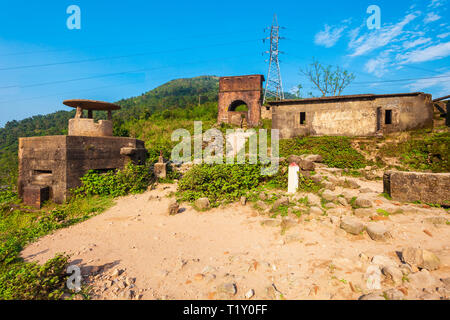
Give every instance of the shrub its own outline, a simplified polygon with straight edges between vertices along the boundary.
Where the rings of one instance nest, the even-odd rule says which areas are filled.
[[[82,186],[74,190],[73,193],[77,196],[101,195],[105,196],[109,195],[114,197],[138,193],[145,191],[149,184],[152,176],[148,166],[144,166],[134,165],[130,163],[124,169],[113,172],[101,173],[91,169],[86,175],[81,178]]]
[[[320,154],[323,158],[323,162],[330,167],[342,168],[359,169],[365,167],[368,163],[362,154],[358,153],[351,145],[351,139],[347,137],[323,136],[325,137],[308,137],[280,140],[280,155],[283,157],[287,157],[293,154],[297,155],[306,154]]]
[[[261,166],[248,164],[232,164],[234,165],[220,164],[211,165],[209,164],[203,164],[195,166],[185,174],[179,182],[178,189],[178,195],[181,200],[186,201],[194,201],[199,198],[208,197],[212,206],[218,206],[223,200],[233,201],[238,199],[249,191],[255,189],[267,177],[260,174]]]
[[[60,299],[66,290],[65,287],[68,276],[66,272],[68,264],[68,256],[62,255],[57,255],[52,259],[48,260],[45,264],[41,266],[35,263],[25,263],[13,265],[9,269],[0,271],[0,299],[8,300],[43,299],[47,300],[49,299],[53,300]]]

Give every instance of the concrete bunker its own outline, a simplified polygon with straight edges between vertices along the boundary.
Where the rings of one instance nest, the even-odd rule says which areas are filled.
[[[77,109],[75,118],[69,120],[69,126],[68,135],[19,138],[19,166],[18,191],[25,204],[40,207],[44,201],[51,200],[57,203],[62,203],[70,197],[70,189],[80,186],[80,178],[90,170],[97,170],[104,172],[123,168],[127,163],[144,164],[147,154],[143,141],[132,138],[120,137],[113,137],[112,124],[112,111],[120,109],[118,105],[100,101],[82,100],[67,100],[63,103]],[[93,115],[93,110],[107,111],[108,119],[94,122]],[[83,119],[84,111],[87,111],[88,117]]]

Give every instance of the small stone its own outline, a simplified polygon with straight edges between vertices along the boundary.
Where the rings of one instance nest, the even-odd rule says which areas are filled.
[[[337,199],[339,203],[343,206],[348,206],[348,204],[347,200],[343,197],[338,197]]]
[[[309,214],[314,215],[323,215],[323,210],[316,206],[314,206],[309,209]]]
[[[439,269],[440,263],[440,261],[438,257],[433,253],[427,250],[423,250],[423,264],[418,266],[421,268],[427,269],[427,270],[431,271]]]
[[[284,205],[285,206],[289,205],[289,198],[285,196],[280,197],[282,198],[277,199],[274,203],[272,208],[273,210],[277,210],[280,206]]]
[[[234,295],[237,293],[237,289],[236,284],[232,283],[223,283],[225,284],[221,284],[218,288],[218,292],[225,293],[225,294]]]
[[[335,201],[337,197],[334,193],[329,190],[325,190],[322,194],[322,198],[323,198],[327,201]]]
[[[450,289],[450,277],[446,278],[442,278],[440,279],[442,283],[443,283],[446,288]]]
[[[374,210],[370,208],[358,208],[354,210],[354,212],[355,216],[360,217],[370,217],[370,216],[374,215]]]
[[[371,259],[372,264],[379,266],[381,268],[385,268],[383,267],[388,266],[397,267],[397,263],[388,257],[381,255],[375,255],[374,257],[373,255],[372,261]]]
[[[195,281],[199,281],[203,280],[204,276],[203,274],[199,273],[194,275],[194,279]]]
[[[337,207],[336,204],[332,203],[333,202],[329,202],[325,204],[325,208],[328,209],[332,209]]]
[[[311,193],[310,192],[307,196],[309,205],[319,206],[321,205],[321,201],[320,197],[315,194]]]
[[[259,195],[259,199],[265,201],[263,200],[267,200],[267,195],[263,192],[262,191]]]
[[[421,270],[421,271],[413,273],[408,276],[409,282],[412,285],[418,288],[428,288],[436,285],[437,281],[433,278],[428,270],[424,269]]]
[[[274,219],[265,219],[267,220],[263,220],[261,223],[263,226],[276,227],[280,226],[281,222],[281,221]]]
[[[404,299],[404,295],[403,292],[397,289],[390,289],[384,292],[384,293],[387,299],[390,300],[402,300]]]
[[[364,229],[364,224],[360,221],[352,217],[343,217],[340,224],[340,228],[351,234],[352,234],[356,235],[361,233]]]
[[[369,293],[371,294],[367,294],[360,296],[358,300],[385,300],[385,299],[382,294],[378,293]]]
[[[243,195],[240,199],[240,201],[241,205],[245,206],[247,202],[247,198],[244,196]]]
[[[208,198],[200,198],[195,201],[195,205],[198,209],[203,210],[209,209],[210,207],[210,202]]]
[[[178,205],[177,201],[172,201],[169,205],[168,210],[168,214],[171,215],[176,215],[178,213],[179,209],[179,203]]]
[[[370,223],[366,228],[366,230],[371,239],[375,241],[385,241],[388,239],[392,238],[392,237],[388,229],[384,226],[380,224],[372,223]]]
[[[334,215],[330,216],[330,222],[334,225],[338,225],[340,220],[340,218],[336,216],[332,216]]]
[[[402,271],[398,268],[391,266],[384,266],[381,271],[382,271],[382,273],[387,279],[391,280],[396,284],[401,284],[402,282],[403,275]]]
[[[252,289],[251,289],[245,294],[245,298],[247,299],[251,299],[255,294],[255,291]]]
[[[361,188],[360,191],[360,193],[374,193],[374,191],[372,189],[368,188]]]
[[[423,250],[421,249],[409,247],[410,248],[404,248],[401,255],[402,257],[402,261],[412,266],[418,267],[423,265]]]
[[[355,202],[356,206],[363,208],[368,208],[372,207],[372,201],[370,199],[362,197],[358,197]]]
[[[334,191],[336,188],[335,184],[329,181],[324,181],[321,183],[325,189],[332,191]]]
[[[332,208],[334,209],[329,209],[327,212],[328,215],[340,216],[344,216],[349,214],[351,212],[348,209],[344,208]]]
[[[112,274],[113,277],[117,277],[121,275],[123,272],[123,270],[121,269],[115,269]]]
[[[312,181],[316,184],[320,184],[322,182],[323,178],[321,175],[317,174],[315,176],[314,174],[311,178]]]

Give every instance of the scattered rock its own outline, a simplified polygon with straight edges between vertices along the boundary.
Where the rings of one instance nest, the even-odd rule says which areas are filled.
[[[309,213],[309,214],[314,215],[321,215],[323,214],[323,210],[320,208],[316,206],[314,206],[310,208]]]
[[[360,193],[374,193],[374,191],[372,189],[368,188],[361,188],[360,191]]]
[[[262,191],[259,195],[259,199],[265,201],[263,200],[267,200],[267,195],[263,192]]]
[[[323,179],[322,175],[318,174],[311,176],[311,179],[314,183],[319,184],[320,184]]]
[[[368,208],[372,207],[372,201],[370,199],[363,197],[358,197],[355,202],[356,206],[363,208]]]
[[[423,250],[421,249],[409,247],[410,248],[404,248],[401,255],[402,259],[403,262],[408,264],[411,266],[418,267],[422,265],[423,265]]]
[[[121,275],[124,271],[125,270],[119,269],[114,269],[113,274],[112,272],[112,277],[117,277]]]
[[[336,216],[332,215],[330,217],[330,222],[334,225],[338,225],[340,221],[340,218]]]
[[[421,271],[410,274],[408,277],[410,285],[414,286],[418,288],[427,288],[435,286],[437,282],[433,277],[428,270],[424,269],[421,270]]]
[[[230,295],[235,295],[237,292],[237,288],[235,283],[223,283],[225,284],[221,284],[218,288],[218,292],[223,293]]]
[[[328,190],[334,191],[336,187],[335,184],[329,181],[322,181],[321,183],[324,188]]]
[[[423,264],[418,266],[418,267],[426,269],[430,271],[439,269],[440,263],[440,259],[433,253],[427,250],[423,250]]]
[[[380,224],[372,223],[370,223],[366,228],[366,230],[371,239],[375,241],[385,241],[388,239],[392,238],[392,237],[388,229],[384,226]]]
[[[371,293],[367,294],[360,296],[358,300],[385,300],[385,299],[382,294],[378,293]]]
[[[307,193],[308,202],[310,205],[319,206],[321,205],[321,201],[320,197],[315,194],[311,193],[309,193],[308,195]]]
[[[247,202],[247,198],[244,196],[243,195],[240,199],[240,201],[241,205],[245,206]]]
[[[373,255],[372,261],[371,259],[372,264],[379,266],[381,268],[383,268],[387,266],[397,267],[397,263],[388,257],[381,255],[375,255],[374,257]]]
[[[358,208],[354,210],[354,212],[355,216],[360,217],[370,217],[370,216],[374,215],[374,210],[370,208]]]
[[[201,210],[205,210],[210,208],[210,202],[208,198],[200,198],[195,201],[195,206]]]
[[[327,212],[328,215],[340,216],[344,216],[349,214],[351,212],[348,209],[344,208],[332,208],[334,209],[329,209]]]
[[[397,289],[390,289],[384,292],[386,299],[388,300],[402,300],[404,299],[404,295],[403,292]]]
[[[178,205],[177,201],[172,201],[169,205],[168,210],[168,214],[171,215],[176,215],[178,213],[179,209],[179,203]]]
[[[401,284],[402,282],[403,274],[401,270],[400,269],[393,266],[384,266],[381,271],[382,271],[382,274],[385,275],[386,278],[392,281],[396,284]]]
[[[289,198],[285,196],[280,197],[282,198],[277,199],[274,203],[272,208],[273,210],[277,210],[279,206],[284,205],[289,205]]]
[[[335,201],[337,197],[334,193],[329,190],[325,190],[322,194],[322,198],[323,198],[327,201]]]
[[[274,219],[265,219],[267,220],[263,220],[261,223],[263,226],[276,227],[280,226],[281,222],[281,221]]]
[[[351,234],[352,234],[356,235],[361,233],[364,229],[364,224],[360,221],[357,219],[353,217],[343,217],[340,224],[340,228]]]
[[[245,298],[247,299],[251,299],[255,294],[255,291],[252,289],[251,289],[245,294]]]
[[[338,197],[337,199],[339,203],[343,206],[348,206],[348,204],[347,200],[343,197]]]
[[[333,209],[337,207],[336,204],[333,203],[333,202],[329,202],[325,204],[325,208],[328,209]]]

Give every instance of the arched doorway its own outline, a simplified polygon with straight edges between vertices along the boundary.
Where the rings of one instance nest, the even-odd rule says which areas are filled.
[[[248,106],[244,101],[240,100],[234,100],[230,105],[228,109],[228,111],[244,112],[247,113],[248,111]]]

